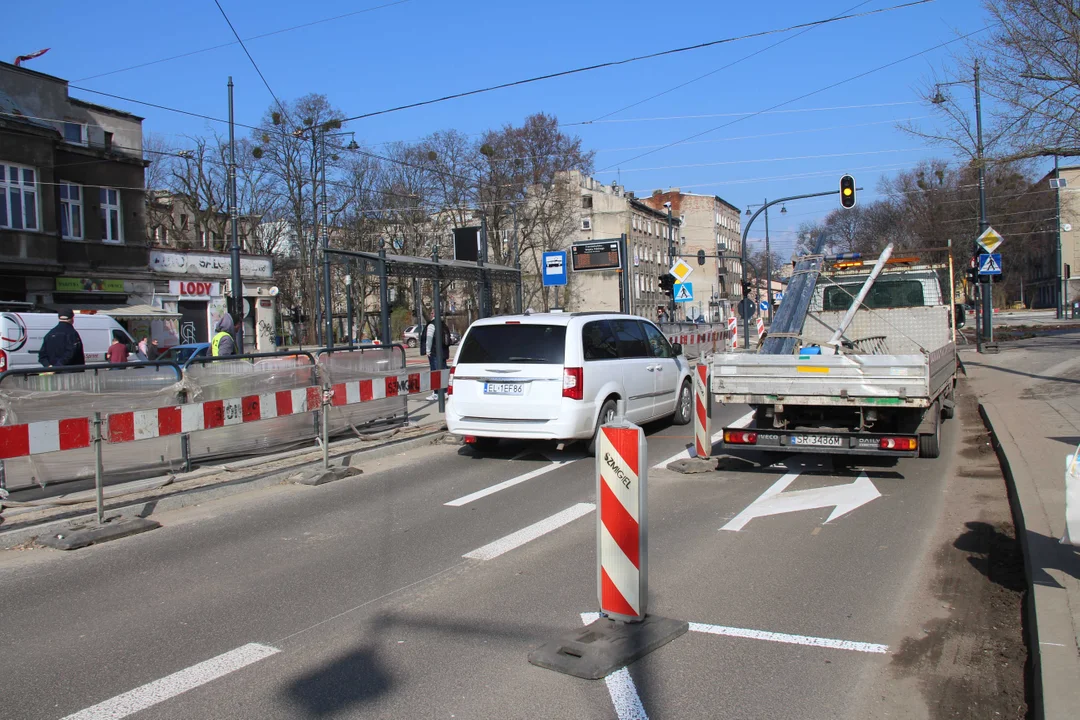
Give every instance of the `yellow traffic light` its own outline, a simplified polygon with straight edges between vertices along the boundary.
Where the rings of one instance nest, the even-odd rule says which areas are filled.
[[[856,205],[856,190],[854,178],[850,175],[843,175],[840,180],[840,189],[841,203],[842,207],[850,209]]]

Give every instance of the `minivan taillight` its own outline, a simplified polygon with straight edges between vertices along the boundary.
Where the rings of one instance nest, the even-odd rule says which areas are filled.
[[[446,393],[447,396],[451,396],[453,393],[453,384],[454,374],[457,367],[451,367],[449,370]]]
[[[7,352],[3,350],[0,350],[0,372],[5,372],[8,368],[8,361]]]
[[[564,367],[562,396],[568,398],[575,400],[583,400],[583,368]]]

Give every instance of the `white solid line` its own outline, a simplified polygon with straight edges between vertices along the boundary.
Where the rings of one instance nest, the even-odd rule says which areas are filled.
[[[460,507],[479,499],[545,474],[565,466],[575,461],[559,461],[523,474],[454,500],[444,503],[445,506]]]
[[[696,632],[760,640],[774,642],[878,654],[888,654],[888,645],[809,636],[797,635],[742,628],[731,627],[697,623],[689,623],[689,630]]]
[[[690,458],[693,445],[676,454],[652,466],[652,469],[663,469],[670,463],[679,460]],[[726,427],[731,427],[740,428],[748,426],[753,419],[754,413],[750,412],[732,422]],[[723,438],[723,430],[712,435],[712,444]]]
[[[591,503],[580,503],[491,543],[463,555],[464,558],[473,559],[484,561],[492,559],[557,529],[595,510],[595,505]]]
[[[62,720],[118,720],[172,698],[279,652],[277,648],[255,643],[251,643],[162,678],[88,708],[67,716]]]
[[[628,669],[625,667],[605,677],[605,682],[619,720],[648,720],[635,685]],[[584,625],[589,625],[599,617],[599,613],[591,612],[580,614]]]

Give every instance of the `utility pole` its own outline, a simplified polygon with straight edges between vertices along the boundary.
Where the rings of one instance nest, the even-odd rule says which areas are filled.
[[[670,202],[666,203],[667,215],[668,244],[669,256],[668,266],[670,267],[674,262],[676,255],[676,249],[673,232],[673,226],[672,207]],[[669,316],[673,322],[676,317],[676,305],[673,291],[670,303],[670,311]]]
[[[978,182],[979,202],[979,234],[981,235],[989,226],[986,207],[984,153],[982,130],[981,101],[980,72],[979,61],[976,59],[974,66],[975,101],[976,109],[977,143]],[[987,280],[981,282],[983,319],[983,337],[986,342],[993,342],[992,318],[993,314],[992,299],[992,286],[987,275]],[[978,254],[978,248],[976,243],[976,257]]]
[[[324,345],[329,348],[334,347],[331,283],[331,265],[328,251],[328,227],[326,169],[326,129],[322,128],[320,132],[321,136],[321,177],[322,187],[321,191],[322,199],[322,227],[321,244],[323,260],[323,282],[324,320],[325,324],[324,337]]]
[[[510,208],[513,215],[514,266],[518,273],[515,296],[515,312],[520,315],[523,311],[523,293],[521,273],[520,252],[520,248],[518,232],[518,218],[516,214],[516,203],[511,203]]]
[[[238,239],[238,219],[236,179],[233,85],[232,76],[228,78],[229,145],[230,158],[228,171],[229,177],[229,211],[231,222],[231,274],[232,294],[234,311],[239,319],[235,328],[235,342],[237,354],[244,354],[244,321],[242,283],[240,268],[240,251]]]
[[[770,325],[771,325],[773,314],[773,301],[771,283],[771,256],[769,226],[768,202],[766,197],[765,202],[766,209],[765,212],[765,250],[766,254],[765,271],[767,290],[768,316]]]
[[[1062,250],[1061,227],[1060,184],[1059,157],[1055,154],[1054,163],[1055,191],[1056,241],[1056,318],[1062,320],[1065,316],[1065,295]]]

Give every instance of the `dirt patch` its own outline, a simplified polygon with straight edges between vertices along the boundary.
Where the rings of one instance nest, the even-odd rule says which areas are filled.
[[[875,717],[1011,719],[1030,718],[1031,670],[1023,621],[1026,586],[1022,551],[1016,537],[1005,482],[977,410],[977,402],[963,382],[958,391],[957,417],[962,424],[958,463],[945,484],[946,508],[935,533],[934,552],[923,575],[925,584],[916,593],[907,612],[908,626],[919,629],[900,641],[887,669],[878,682],[880,700],[867,715]],[[921,704],[914,701],[911,691],[921,694]]]

